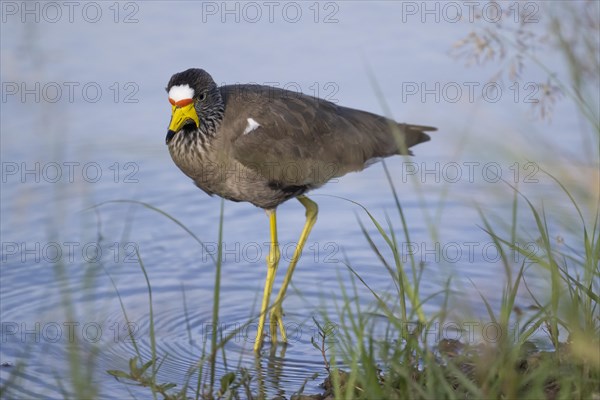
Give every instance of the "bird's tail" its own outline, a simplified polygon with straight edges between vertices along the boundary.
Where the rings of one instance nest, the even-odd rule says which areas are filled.
[[[409,148],[416,145],[430,140],[430,136],[426,132],[436,131],[437,128],[429,126],[415,125],[402,123],[398,123],[399,131],[396,135],[399,150],[399,154],[406,154],[413,155]]]

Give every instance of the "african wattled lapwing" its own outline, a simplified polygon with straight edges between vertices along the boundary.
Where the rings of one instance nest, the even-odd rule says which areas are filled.
[[[378,159],[398,154],[410,154],[408,148],[431,139],[425,132],[437,130],[433,127],[398,123],[380,115],[340,106],[330,102],[299,93],[262,85],[230,85],[218,87],[211,76],[203,69],[189,69],[172,76],[166,89],[173,109],[166,140],[173,161],[204,192],[237,202],[244,201],[265,209],[270,221],[270,249],[267,258],[267,273],[254,350],[259,351],[262,346],[266,314],[270,311],[270,331],[272,343],[277,344],[277,326],[285,343],[286,339],[281,304],[304,245],[317,217],[318,205],[305,196],[306,192],[324,185],[327,181],[353,171],[360,171]],[[269,311],[269,303],[280,255],[277,237],[276,206],[292,198],[297,198],[306,209],[306,221],[280,290]]]

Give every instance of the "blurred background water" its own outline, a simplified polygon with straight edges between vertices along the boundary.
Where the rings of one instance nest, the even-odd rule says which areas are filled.
[[[68,349],[71,344],[96,365],[92,379],[101,388],[100,397],[142,396],[149,392],[122,385],[103,371],[124,368],[134,353],[127,337],[127,325],[108,274],[114,279],[143,354],[149,358],[148,291],[134,251],[138,249],[152,283],[158,355],[166,357],[158,381],[181,383],[210,336],[214,270],[220,201],[201,192],[173,165],[164,142],[171,111],[164,89],[172,74],[194,66],[207,70],[219,84],[255,82],[298,90],[344,105],[382,114],[388,109],[396,120],[439,127],[431,141],[414,148],[415,157],[386,160],[411,230],[411,251],[426,266],[422,297],[440,290],[449,276],[455,277],[457,310],[485,318],[485,312],[469,279],[496,305],[501,297],[504,270],[481,224],[475,204],[500,223],[509,216],[513,194],[497,174],[544,204],[560,207],[567,199],[538,168],[579,180],[573,184],[598,187],[596,151],[579,132],[583,124],[570,101],[557,101],[550,121],[534,118],[530,101],[543,95],[526,84],[546,80],[547,73],[531,61],[518,82],[499,78],[495,73],[511,66],[495,63],[468,67],[451,55],[454,44],[492,19],[469,21],[469,6],[453,2],[462,19],[442,2],[189,2],[50,2],[3,2],[1,37],[1,153],[2,161],[1,220],[2,250],[0,307],[2,327],[0,382],[14,379],[16,365],[24,365],[7,393],[8,397],[63,397],[62,381],[69,376]],[[323,313],[335,314],[335,301],[341,301],[340,286],[348,284],[347,260],[378,294],[394,290],[390,278],[362,235],[357,219],[362,219],[371,233],[377,232],[361,209],[340,197],[361,203],[381,222],[389,215],[400,237],[402,229],[381,163],[357,174],[350,174],[325,186],[311,196],[320,206],[319,218],[294,276],[293,286],[284,305],[291,344],[276,362],[255,364],[251,349],[255,331],[252,324],[228,343],[229,356],[254,370],[269,394],[291,395],[308,378],[307,392],[317,392],[324,373],[322,358],[309,342]],[[220,319],[222,331],[228,333],[256,318],[266,271],[268,224],[264,212],[247,203],[224,203],[224,256]],[[279,208],[279,232],[284,260],[288,262],[304,219],[304,209],[292,200]],[[182,222],[208,246],[204,249],[172,221],[138,204],[110,203],[88,208],[110,200],[135,200],[155,206]],[[538,2],[502,4],[504,8],[536,5],[527,12],[534,18],[527,28],[541,33],[551,14]],[[568,68],[556,52],[539,52],[534,55],[560,77],[568,78]],[[546,277],[532,274],[532,287],[543,292]],[[557,220],[563,240],[569,245],[570,232]],[[369,304],[374,298],[362,287],[360,301]],[[427,303],[425,312],[435,312],[441,299]],[[534,222],[525,217],[518,227],[525,229]],[[501,22],[517,27],[512,15]],[[525,293],[520,299],[522,307],[530,304]],[[287,263],[282,261],[277,287]],[[535,246],[536,236],[522,244]]]

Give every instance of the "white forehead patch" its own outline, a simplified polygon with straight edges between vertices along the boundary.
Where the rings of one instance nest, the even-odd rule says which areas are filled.
[[[170,88],[168,95],[170,99],[176,102],[185,99],[192,99],[194,96],[194,90],[187,84],[183,85],[176,85]]]
[[[247,125],[243,133],[243,134],[247,134],[256,129],[261,125],[252,118],[247,118]]]

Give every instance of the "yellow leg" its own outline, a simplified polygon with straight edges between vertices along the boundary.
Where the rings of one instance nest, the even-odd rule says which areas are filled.
[[[298,196],[297,198],[306,209],[306,221],[293,256],[287,271],[281,288],[277,296],[270,314],[270,330],[272,341],[275,344],[277,340],[277,325],[280,331],[283,342],[287,341],[283,320],[282,302],[291,279],[296,265],[301,255],[307,239],[316,221],[318,212],[318,207],[316,203],[304,196]]]
[[[280,251],[277,236],[276,212],[274,208],[273,210],[266,210],[270,220],[270,231],[271,239],[269,255],[267,257],[267,275],[264,290],[260,316],[258,325],[257,334],[254,346],[254,351],[257,352],[261,349],[263,342],[263,335],[266,316],[270,298],[280,256]]]

